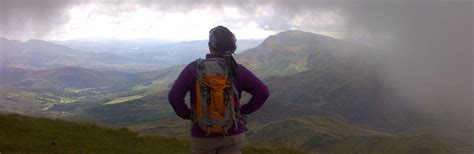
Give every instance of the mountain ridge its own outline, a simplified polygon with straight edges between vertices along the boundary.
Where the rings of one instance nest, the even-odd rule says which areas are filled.
[[[51,42],[37,39],[33,39],[23,42],[12,40],[2,39],[0,42],[0,53],[3,57],[0,57],[0,63],[7,63],[13,65],[26,65],[40,69],[44,69],[57,67],[78,66],[93,69],[107,69],[134,72],[145,70],[156,70],[162,68],[160,65],[151,63],[144,63],[144,62],[113,54],[107,53],[95,53],[85,52],[73,49],[66,46]]]
[[[381,129],[392,128],[402,129],[411,126],[413,122],[410,117],[413,111],[409,110],[403,98],[386,85],[384,80],[380,75],[379,65],[380,61],[379,56],[375,50],[366,46],[321,35],[297,30],[292,30],[278,33],[269,37],[259,46],[236,55],[237,61],[251,70],[265,82],[270,90],[270,96],[263,108],[252,117],[261,122],[276,120],[288,117],[301,116],[315,114],[326,114],[340,116],[351,122]]]

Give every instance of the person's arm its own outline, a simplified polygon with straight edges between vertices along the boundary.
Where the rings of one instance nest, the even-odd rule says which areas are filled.
[[[245,73],[245,78],[243,84],[243,91],[245,91],[251,94],[252,96],[248,103],[244,105],[241,106],[241,113],[244,114],[250,114],[254,112],[260,108],[265,102],[269,96],[269,92],[267,86],[250,71],[244,67],[242,67],[243,69],[243,76]]]
[[[192,70],[191,64],[187,65],[180,74],[170,90],[168,96],[169,102],[172,107],[177,115],[180,117],[184,119],[190,119],[190,112],[191,112],[187,105],[185,103],[185,99],[184,99],[187,93],[191,89],[193,82],[194,84],[193,78],[194,74]]]

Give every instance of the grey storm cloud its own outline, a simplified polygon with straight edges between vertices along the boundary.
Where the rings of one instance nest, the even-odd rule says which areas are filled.
[[[131,0],[127,1],[111,0],[88,0],[84,1],[74,0],[67,1],[63,0],[0,0],[0,8],[1,34],[28,32],[35,32],[41,35],[67,22],[69,18],[66,11],[73,6],[85,3],[97,3],[105,5],[107,9],[99,12],[114,14],[131,11],[138,9],[137,6],[146,7],[162,11],[179,11],[184,12],[205,7],[210,7],[218,11],[224,9],[224,6],[231,6],[239,8],[248,17],[247,19],[256,21],[263,29],[274,30],[287,30],[294,27],[289,22],[301,13],[310,11],[316,13],[319,11],[339,10],[340,15],[345,18],[346,23],[341,30],[345,31],[370,32],[391,32],[394,34],[398,34],[406,32],[409,34],[406,30],[415,26],[419,29],[420,25],[415,25],[422,19],[428,23],[420,23],[422,27],[437,21],[439,17],[447,16],[456,16],[455,20],[464,20],[468,22],[472,16],[472,2],[468,0],[456,0],[452,1],[432,0],[416,0],[412,1],[404,0],[300,0],[293,1],[283,0],[265,0],[261,1],[239,0],[235,1],[225,0],[221,1],[199,0],[183,0],[179,1],[161,0]],[[256,16],[256,13],[260,6],[270,5],[274,13],[266,16]],[[437,27],[449,26],[448,23],[442,23]],[[308,25],[304,28],[309,28],[317,25]],[[457,9],[462,6],[461,10]]]
[[[56,27],[62,25],[68,21],[69,17],[66,11],[75,4],[79,3],[79,1],[50,0],[39,1],[37,0],[0,0],[0,36],[22,36],[39,37],[47,34]]]

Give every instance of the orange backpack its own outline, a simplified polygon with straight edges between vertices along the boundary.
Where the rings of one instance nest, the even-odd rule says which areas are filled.
[[[207,132],[207,135],[214,133],[221,133],[226,136],[227,130],[231,128],[234,123],[236,127],[239,116],[239,102],[236,93],[237,91],[232,81],[232,76],[229,72],[229,68],[223,58],[210,58],[208,59],[200,59],[196,60],[197,65],[196,78],[196,100],[195,104],[192,104],[192,118],[193,122],[197,123],[203,131]]]

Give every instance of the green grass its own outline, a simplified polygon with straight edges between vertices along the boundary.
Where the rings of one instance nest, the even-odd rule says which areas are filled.
[[[126,102],[132,100],[139,99],[143,97],[142,95],[132,95],[134,96],[129,96],[116,98],[106,103],[105,104],[105,105],[112,104],[116,104]]]
[[[280,149],[262,148],[249,147],[245,147],[242,153],[247,154],[297,154],[306,153],[304,152],[299,150],[293,149],[285,149],[287,148]]]
[[[439,154],[464,153],[466,152],[458,151],[454,146],[435,135],[415,135],[417,134],[406,137],[391,138],[375,136],[367,137],[356,136],[344,139],[340,141],[336,144],[324,146],[319,150],[323,153],[344,153],[348,151],[359,154],[374,154],[378,153],[391,154],[397,154],[401,153],[408,154],[416,154],[420,153]]]
[[[0,152],[23,152],[44,153],[48,152],[61,153],[79,152],[94,153],[151,153],[155,152],[172,153],[186,153],[190,149],[189,145],[182,141],[159,137],[141,136],[138,133],[129,131],[126,129],[115,129],[100,127],[93,124],[68,122],[59,120],[53,120],[41,118],[33,118],[15,115],[8,115],[4,116],[0,116]]]
[[[306,116],[304,117],[293,118],[261,125],[252,129],[247,133],[249,141],[253,144],[259,144],[268,146],[287,147],[290,149],[301,149],[314,152],[325,153],[344,153],[367,154],[376,154],[380,153],[389,154],[417,154],[421,153],[440,154],[450,154],[454,153],[459,154],[468,153],[472,153],[473,149],[472,142],[472,132],[461,132],[452,130],[440,129],[417,129],[395,134],[391,134],[379,132],[362,128],[334,118],[325,116]]]
[[[190,145],[188,141],[154,135],[145,135],[122,128],[108,128],[89,123],[81,123],[59,120],[55,120],[44,118],[35,118],[18,115],[0,115],[0,152],[3,153],[190,153]],[[246,147],[243,151],[243,153],[255,154],[260,153],[278,153],[283,154],[302,153],[301,151],[288,149],[273,149],[253,147]]]
[[[472,142],[461,140],[465,133],[453,132],[442,135],[441,130],[431,129],[421,129],[395,134],[381,133],[361,128],[333,118],[321,116],[311,116],[309,117],[295,118],[254,127],[247,134],[247,144],[242,153],[253,154],[261,153],[284,154],[304,153],[301,149],[307,150],[313,153],[395,153],[470,153],[472,149]],[[35,118],[19,115],[0,115],[0,152],[5,153],[189,153],[190,149],[189,138],[181,138],[151,134],[142,134],[122,128],[112,128],[99,126],[91,123],[83,123],[43,118]],[[453,138],[460,141],[464,147],[452,142]]]

